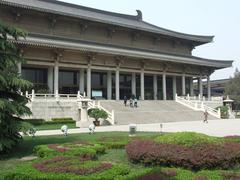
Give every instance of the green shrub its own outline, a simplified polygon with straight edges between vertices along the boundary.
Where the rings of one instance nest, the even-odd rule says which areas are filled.
[[[88,111],[88,115],[93,118],[97,121],[98,121],[98,119],[102,118],[103,119],[107,119],[108,115],[106,111],[105,113],[105,111],[101,109],[94,108],[89,110]]]
[[[51,120],[54,122],[60,122],[58,123],[67,122],[65,123],[70,122],[75,122],[71,117],[67,117],[65,118],[52,118]]]
[[[77,142],[73,143],[57,144],[42,145],[36,146],[34,149],[34,153],[35,151],[36,155],[43,158],[44,157],[51,157],[59,155],[76,156],[86,156],[95,157],[97,153],[98,154],[103,153],[105,152],[105,148],[103,145],[97,144],[91,144],[89,143],[85,144],[81,142]]]
[[[179,132],[177,133],[171,133],[162,135],[155,138],[155,142],[160,143],[175,144],[187,146],[194,146],[194,145],[210,143],[210,144],[215,143],[221,143],[225,141],[222,138],[214,137],[199,133],[191,132]]]
[[[99,172],[86,175],[79,175],[68,173],[50,173],[52,172],[47,173],[41,172],[35,169],[32,165],[32,163],[27,163],[20,166],[17,166],[15,170],[7,173],[4,179],[9,180],[25,180],[50,179],[54,179],[59,180],[57,179],[68,180],[72,179],[81,180],[100,180],[104,179],[109,180],[121,180],[138,179],[136,178],[150,172],[151,168],[142,168],[134,169],[131,167],[127,165],[120,164],[114,165],[109,169]]]
[[[219,109],[220,107],[221,118],[225,119],[228,118],[228,107],[226,106],[220,106],[214,109]]]
[[[43,119],[25,119],[22,121],[30,123],[33,125],[40,125],[44,123],[46,121]]]

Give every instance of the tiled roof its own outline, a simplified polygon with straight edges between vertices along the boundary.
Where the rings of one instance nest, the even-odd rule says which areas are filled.
[[[134,48],[129,48],[118,46],[109,45],[97,43],[89,42],[73,39],[58,37],[49,36],[43,35],[29,34],[26,39],[21,39],[15,43],[31,45],[34,46],[40,46],[54,48],[67,49],[81,51],[88,51],[101,53],[115,55],[121,55],[123,54],[128,57],[140,58],[158,60],[169,62],[174,62],[188,64],[198,65],[211,67],[215,69],[230,67],[232,66],[232,61],[215,60],[207,59],[191,56],[174,55],[174,54],[161,53],[153,51]]]
[[[195,45],[199,45],[213,41],[213,36],[203,36],[186,34],[169,30],[153,25],[142,20],[142,16],[139,10],[137,16],[129,15],[122,14],[99,10],[82,6],[67,3],[54,0],[0,0],[0,4],[28,9],[35,10],[43,12],[56,14],[73,17],[98,22],[119,26],[143,31],[152,33],[159,34],[170,37],[178,38],[188,40],[194,42]]]

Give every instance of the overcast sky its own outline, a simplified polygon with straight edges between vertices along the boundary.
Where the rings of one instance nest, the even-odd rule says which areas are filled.
[[[143,20],[154,24],[161,27],[185,33],[200,35],[215,35],[214,42],[206,45],[199,46],[193,51],[193,55],[201,57],[222,60],[234,60],[233,67],[216,71],[212,74],[211,79],[221,79],[228,78],[233,75],[233,74],[237,66],[240,70],[240,0],[61,0],[67,2],[77,4],[94,8],[104,10],[133,15],[136,15],[136,9],[142,10],[143,16]]]

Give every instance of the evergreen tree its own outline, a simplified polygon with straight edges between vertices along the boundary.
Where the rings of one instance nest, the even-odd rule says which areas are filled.
[[[23,80],[18,72],[18,63],[23,63],[24,61],[20,54],[19,50],[13,42],[13,41],[17,41],[20,37],[26,37],[26,33],[20,29],[13,27],[8,26],[1,22],[0,23],[0,153],[4,153],[8,151],[21,140],[21,136],[18,132],[22,129],[21,116],[31,114],[30,109],[25,105],[29,100],[25,97],[20,95],[19,89],[24,90],[32,86],[30,82]]]
[[[228,94],[230,98],[234,100],[235,108],[239,109],[240,105],[240,73],[237,68],[234,74],[234,77],[229,79],[231,80],[229,82],[226,86],[225,89],[225,93],[226,97]]]

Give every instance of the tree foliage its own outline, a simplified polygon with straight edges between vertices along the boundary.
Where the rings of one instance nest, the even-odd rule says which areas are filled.
[[[25,97],[20,95],[19,89],[24,90],[29,88],[32,86],[30,82],[23,80],[18,72],[18,63],[23,63],[24,61],[20,54],[19,50],[13,42],[13,41],[17,41],[20,37],[25,37],[26,33],[20,29],[13,27],[8,26],[1,22],[0,23],[0,153],[4,153],[10,150],[13,146],[17,144],[21,138],[19,131],[21,131],[21,116],[27,115],[31,114],[30,109],[25,105],[29,100]]]
[[[98,121],[98,119],[102,118],[103,119],[107,119],[108,117],[107,111],[106,113],[104,110],[98,109],[90,109],[89,113],[88,111],[89,116],[93,118],[97,121]]]
[[[229,82],[226,86],[225,89],[225,93],[226,97],[228,94],[230,98],[234,100],[235,105],[238,107],[235,107],[239,109],[240,101],[240,73],[237,68],[234,74],[234,77],[229,79],[231,80]]]

